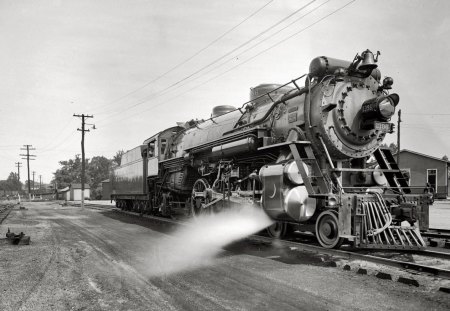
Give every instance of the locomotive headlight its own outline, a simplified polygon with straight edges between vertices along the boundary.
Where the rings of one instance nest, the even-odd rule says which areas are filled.
[[[395,108],[391,102],[391,100],[387,98],[384,98],[378,105],[378,106],[380,114],[383,118],[388,119],[395,113]]]
[[[373,120],[386,121],[392,117],[395,112],[395,108],[399,101],[399,96],[396,94],[392,94],[387,96],[385,95],[370,99],[366,101],[362,104],[361,111],[362,115],[365,120]]]

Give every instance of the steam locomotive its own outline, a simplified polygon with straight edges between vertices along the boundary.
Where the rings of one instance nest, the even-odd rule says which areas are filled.
[[[297,230],[313,232],[324,248],[339,248],[344,241],[356,248],[420,249],[426,246],[419,229],[428,230],[428,208],[431,203],[428,196],[411,188],[388,149],[379,148],[387,133],[393,133],[394,126],[390,121],[399,102],[399,95],[390,92],[394,80],[388,76],[382,80],[377,62],[380,54],[366,50],[349,61],[322,56],[312,60],[308,73],[284,85],[262,84],[250,90],[250,100],[238,108],[225,105],[214,107],[210,118],[206,120],[192,120],[164,130],[145,140],[143,144],[125,153],[121,165],[115,169],[111,178],[113,198],[118,208],[163,216],[188,215],[195,217],[204,213],[216,212],[234,205],[250,203],[259,206],[276,222],[266,230],[270,236],[283,237]]]

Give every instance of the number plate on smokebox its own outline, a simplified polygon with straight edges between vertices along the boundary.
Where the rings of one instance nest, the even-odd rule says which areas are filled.
[[[385,133],[392,133],[393,131],[393,127],[392,129],[393,124],[392,123],[384,122],[375,122],[374,124],[375,130],[377,130],[381,131]]]

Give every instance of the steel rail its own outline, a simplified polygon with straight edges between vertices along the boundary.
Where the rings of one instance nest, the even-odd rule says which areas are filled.
[[[425,232],[421,232],[421,235],[425,237],[433,238],[446,239],[450,239],[450,233],[445,233]]]
[[[429,228],[427,231],[421,232],[422,235],[426,237],[435,238],[446,239],[450,239],[450,229],[443,229],[433,228]]]
[[[449,233],[450,235],[450,229],[433,228],[429,228],[428,231],[432,231],[444,233]]]
[[[0,209],[0,224],[6,219],[12,210],[14,206],[15,205],[2,205],[4,206],[0,206],[0,208],[2,207],[4,208]]]
[[[450,260],[450,253],[446,252],[442,252],[431,250],[417,250],[416,252],[412,251],[412,253],[417,253],[415,254],[420,255],[429,256],[435,258],[439,258],[443,259]]]
[[[374,263],[382,264],[393,267],[422,272],[429,273],[443,278],[450,279],[450,270],[414,263],[406,262],[370,255],[362,254],[350,251],[332,249],[328,249],[313,245],[310,245],[302,243],[284,240],[276,240],[278,242],[288,246],[294,247],[300,250],[321,254],[325,254],[336,257],[339,257],[350,260],[362,260]],[[247,239],[256,240],[261,242],[272,243],[274,239],[266,237],[252,235]]]

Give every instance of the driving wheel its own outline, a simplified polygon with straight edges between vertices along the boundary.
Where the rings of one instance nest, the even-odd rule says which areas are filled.
[[[203,178],[196,180],[193,186],[191,197],[191,213],[194,217],[203,214],[207,213],[210,209],[205,207],[211,200],[211,189],[209,184],[207,180]]]

